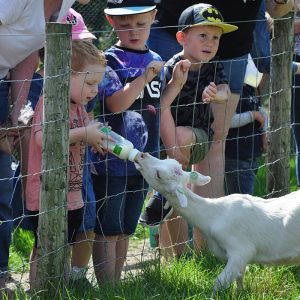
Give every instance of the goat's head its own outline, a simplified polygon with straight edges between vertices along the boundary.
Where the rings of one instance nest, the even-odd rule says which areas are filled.
[[[192,181],[193,184],[199,185],[203,185],[207,184],[210,180],[210,176],[205,176],[197,172],[187,172],[183,170],[181,165],[174,159],[170,159],[160,160],[154,157],[147,153],[139,153],[135,159],[135,166],[141,173],[150,186],[163,195],[166,195],[166,193],[177,193],[181,189],[186,187],[187,183]]]

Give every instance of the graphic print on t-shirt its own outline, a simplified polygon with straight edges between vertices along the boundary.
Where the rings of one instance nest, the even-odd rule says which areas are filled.
[[[163,76],[162,72],[150,81],[152,82],[147,83],[130,107],[128,107],[125,111],[112,113],[106,105],[105,99],[115,93],[124,88],[125,85],[133,81],[142,74],[143,74],[148,64],[154,60],[161,61],[161,58],[155,53],[148,49],[144,51],[138,51],[114,46],[105,52],[108,64],[104,78],[99,87],[100,113],[101,117],[99,122],[107,122],[111,126],[113,130],[125,138],[131,141],[136,149],[148,152],[155,156],[158,156],[159,146],[159,112],[160,90]],[[102,174],[107,171],[113,176],[117,176],[136,175],[138,172],[132,163],[118,159],[109,154],[107,158],[102,158],[102,160],[106,159],[105,163],[99,164],[99,159],[96,159],[98,163],[94,164],[98,174]],[[116,101],[123,101],[121,99]]]
[[[79,143],[70,144],[69,159],[69,167],[70,171],[69,172],[70,176],[69,181],[69,191],[77,191],[82,189],[83,176],[84,156],[84,147],[83,142],[79,142]],[[77,116],[70,122],[70,129],[78,128],[84,126],[83,121],[79,119],[81,118]]]

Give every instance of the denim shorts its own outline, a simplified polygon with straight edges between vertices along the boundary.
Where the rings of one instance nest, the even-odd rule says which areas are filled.
[[[253,195],[254,191],[255,176],[258,170],[258,164],[255,159],[241,160],[225,158],[225,191],[226,195],[234,194],[235,193],[248,194]]]
[[[244,81],[247,63],[248,63],[248,54],[232,59],[222,60],[222,63],[224,67],[224,70],[227,76],[229,87],[230,87],[231,93],[238,94],[242,94],[242,92]]]
[[[191,153],[190,160],[189,164],[192,165],[197,163],[203,160],[208,152],[210,147],[210,144],[208,135],[206,131],[200,128],[195,128],[190,127],[193,131],[195,135],[196,139],[196,143],[191,148]]]
[[[93,183],[96,200],[96,220],[95,233],[102,236],[110,236],[124,234],[130,235],[134,233],[137,225],[148,189],[148,184],[146,183],[141,175],[124,177],[114,176],[100,176],[92,174]]]

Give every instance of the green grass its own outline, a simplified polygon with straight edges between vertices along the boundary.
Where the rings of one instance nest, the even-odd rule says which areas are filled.
[[[266,193],[266,169],[264,165],[265,160],[264,157],[260,159],[259,163],[261,167],[260,167],[256,176],[255,184],[254,195],[258,196],[265,197]],[[290,162],[290,191],[296,191],[297,189],[297,182],[295,174],[295,167],[296,169],[295,163],[295,159],[291,157]]]
[[[15,272],[19,272],[21,273],[25,271],[28,271],[29,267],[29,257],[33,246],[34,238],[32,233],[28,231],[26,231],[20,228],[17,228],[14,232],[12,237],[12,241],[10,249],[9,268]]]
[[[225,265],[206,251],[199,257],[195,256],[187,260],[183,259],[164,266],[157,264],[146,266],[143,271],[139,276],[134,277],[128,274],[126,278],[114,286],[110,285],[105,285],[100,287],[92,285],[84,281],[76,286],[67,288],[65,298],[74,300],[85,299],[113,300],[114,299],[142,300],[149,299],[197,299],[201,300],[210,298],[214,281]],[[264,299],[269,300],[278,299],[300,299],[300,267],[264,267],[253,265],[246,272],[244,284],[244,291],[238,291],[234,283],[226,292],[219,293],[217,299],[247,299],[251,300]],[[31,299],[48,299],[46,295],[33,297]],[[29,299],[23,293],[16,299]],[[63,299],[60,295],[56,299]]]

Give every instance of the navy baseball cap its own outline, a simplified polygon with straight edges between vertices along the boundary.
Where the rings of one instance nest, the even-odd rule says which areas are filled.
[[[221,28],[223,31],[223,33],[228,33],[237,30],[238,28],[237,26],[225,23],[223,18],[220,12],[216,8],[211,5],[203,3],[199,3],[189,7],[183,11],[179,18],[179,26],[178,31],[182,31],[190,27],[202,25],[215,26]]]
[[[128,15],[145,13],[153,10],[156,8],[155,1],[156,0],[108,0],[107,2],[107,6],[104,10],[104,13],[108,15],[115,16]]]

